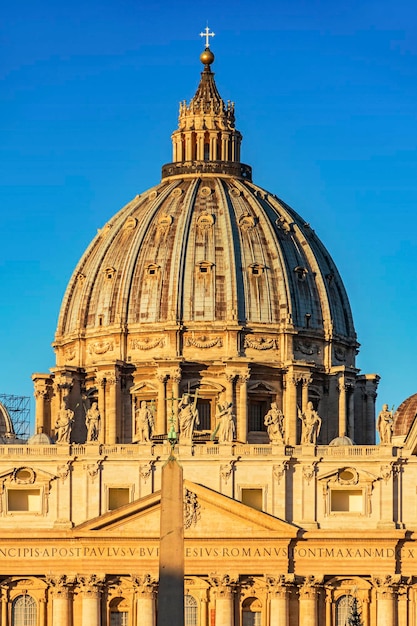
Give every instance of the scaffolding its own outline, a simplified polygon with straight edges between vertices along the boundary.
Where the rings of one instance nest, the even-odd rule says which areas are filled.
[[[17,437],[24,441],[28,441],[30,434],[30,402],[31,398],[26,396],[20,396],[5,394],[0,394],[0,401],[8,411],[13,424],[14,431]]]

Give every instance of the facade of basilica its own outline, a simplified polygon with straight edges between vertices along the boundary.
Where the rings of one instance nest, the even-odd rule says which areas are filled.
[[[97,234],[76,266],[63,299],[54,344],[56,364],[49,373],[34,373],[37,433],[25,445],[14,438],[8,412],[0,410],[0,626],[155,626],[157,618],[161,495],[161,471],[173,448],[183,471],[185,626],[345,626],[357,606],[363,626],[417,626],[417,547],[415,533],[417,514],[417,395],[406,400],[394,416],[385,405],[376,422],[375,405],[378,375],[360,373],[355,364],[358,344],[348,299],[336,265],[311,225],[278,197],[253,183],[251,167],[241,162],[241,135],[236,128],[234,104],[221,100],[211,67],[215,57],[208,46],[200,57],[204,68],[194,98],[180,104],[178,129],[173,132],[173,161],[162,168],[162,182],[132,199]]]

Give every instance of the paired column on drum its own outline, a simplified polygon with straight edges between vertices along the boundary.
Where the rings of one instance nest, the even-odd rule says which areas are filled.
[[[167,432],[166,419],[166,382],[168,377],[166,372],[158,372],[156,376],[158,383],[158,401],[157,405],[156,428],[156,434],[164,434]]]
[[[250,375],[249,371],[244,371],[246,372],[239,373],[240,392],[239,395],[239,405],[237,415],[237,440],[243,443],[247,443],[248,427],[248,419],[247,396],[247,385]]]

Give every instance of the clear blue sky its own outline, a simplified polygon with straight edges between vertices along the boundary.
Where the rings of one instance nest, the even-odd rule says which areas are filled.
[[[416,368],[417,270],[417,9],[414,1],[361,0],[221,1],[198,3],[189,1],[97,0],[19,1],[3,4],[0,28],[0,234],[0,393],[32,395],[31,372],[47,372],[54,364],[52,343],[61,299],[75,264],[98,228],[132,197],[159,182],[161,164],[171,161],[171,132],[176,128],[179,100],[192,98],[199,79],[202,42],[198,34],[208,24],[217,33],[211,46],[217,57],[213,68],[222,98],[236,101],[237,126],[244,136],[242,161],[253,165],[254,180],[292,205],[316,230],[337,263],[349,294],[361,348],[358,364],[363,372],[382,375],[377,404],[396,405],[417,390]]]

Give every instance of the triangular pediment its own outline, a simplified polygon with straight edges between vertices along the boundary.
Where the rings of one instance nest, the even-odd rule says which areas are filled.
[[[271,537],[291,539],[297,536],[299,528],[282,520],[263,512],[254,509],[244,504],[208,488],[189,481],[184,481],[184,491],[192,494],[188,515],[189,526],[184,529],[185,539],[201,537],[221,539],[235,537],[240,538],[246,536],[263,538],[267,536]],[[160,526],[161,492],[158,491],[84,523],[73,529],[75,536],[111,536],[113,532],[118,536],[152,538],[159,538]]]

